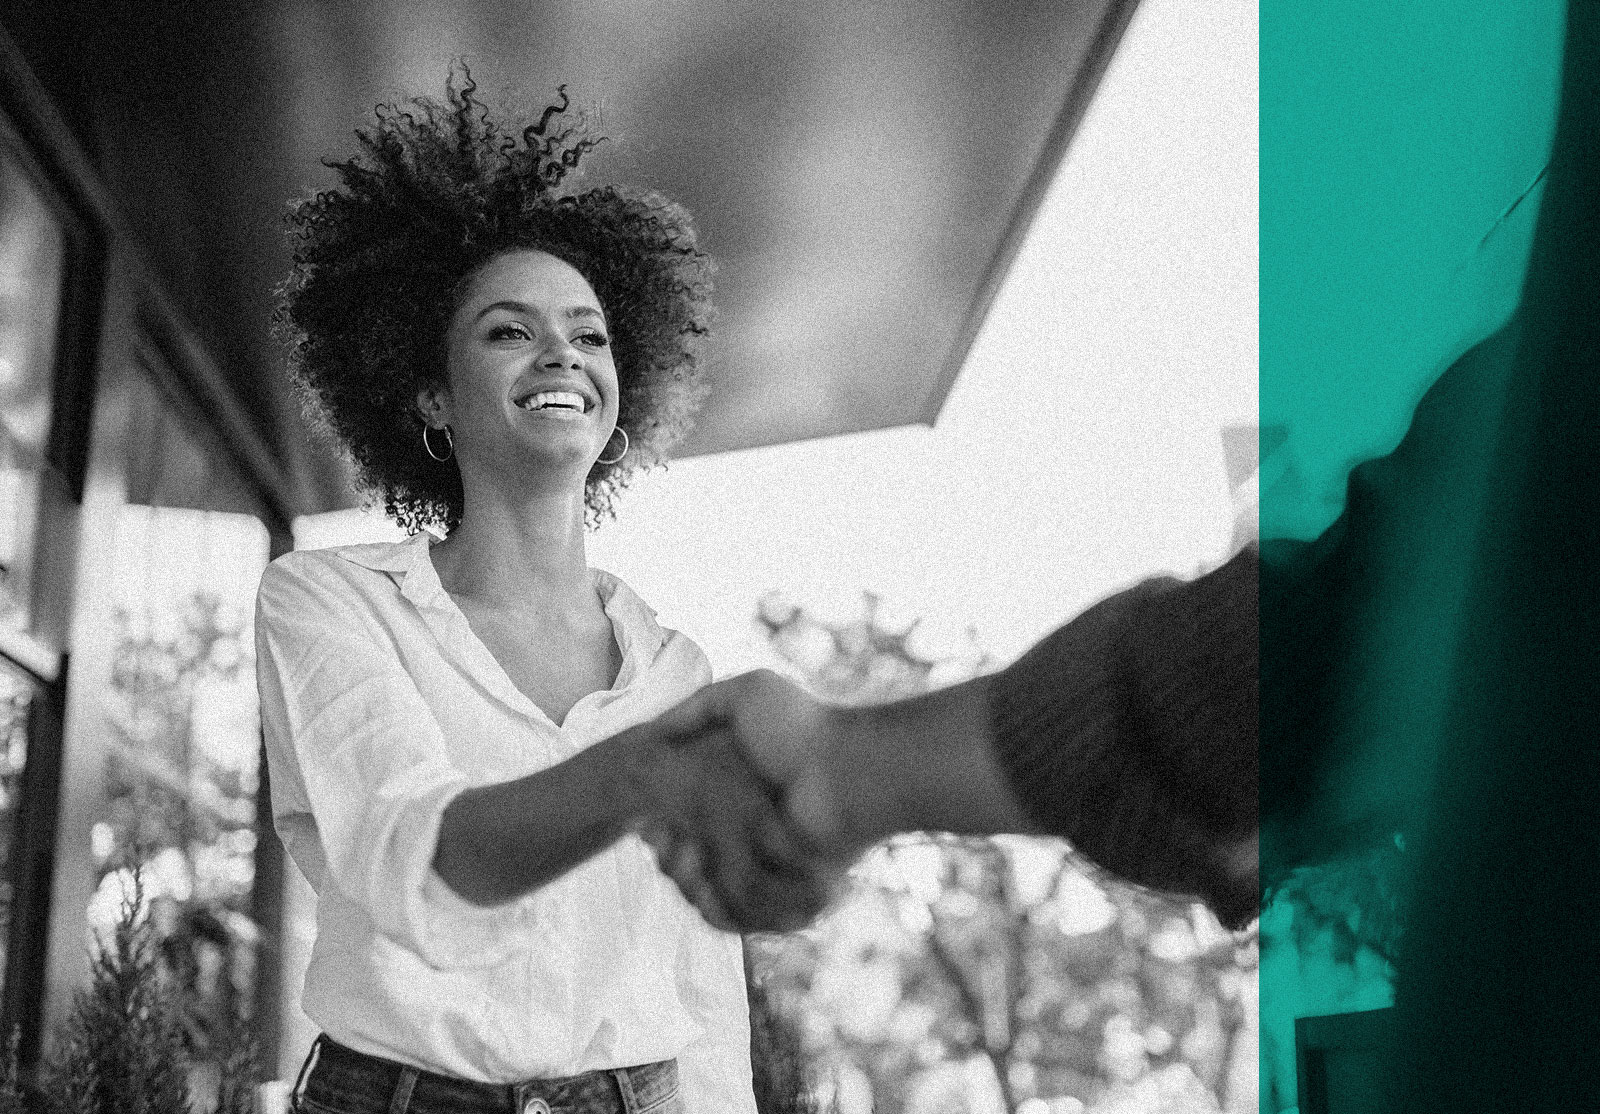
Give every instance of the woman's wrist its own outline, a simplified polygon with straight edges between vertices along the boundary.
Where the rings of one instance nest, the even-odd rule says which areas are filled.
[[[457,894],[474,904],[490,905],[509,900],[548,883],[627,833],[644,807],[641,796],[649,780],[643,771],[649,757],[644,739],[607,739],[552,767],[517,780],[465,790],[446,807],[433,862],[434,869]]]
[[[681,764],[671,744],[646,725],[618,733],[596,744],[584,753],[594,755],[599,768],[612,771],[612,786],[605,807],[620,834],[659,814],[663,810],[663,784],[673,777]]]

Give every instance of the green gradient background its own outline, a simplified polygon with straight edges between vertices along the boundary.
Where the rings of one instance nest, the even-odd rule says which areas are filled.
[[[1285,424],[1301,490],[1263,491],[1262,536],[1313,537],[1337,515],[1349,466],[1393,449],[1425,387],[1456,357],[1503,322],[1513,308],[1530,246],[1540,189],[1497,226],[1501,214],[1532,184],[1549,156],[1557,98],[1564,3],[1554,0],[1467,5],[1439,0],[1338,0],[1316,4],[1271,0],[1262,6],[1260,40],[1260,414],[1263,427]]]
[[[1504,324],[1517,303],[1544,187],[1533,187],[1549,157],[1557,107],[1565,4],[1557,0],[1486,4],[1353,0],[1316,4],[1271,0],[1262,6],[1260,41],[1260,398],[1263,538],[1315,538],[1341,513],[1351,466],[1394,450],[1425,390],[1462,354]],[[1503,411],[1509,360],[1489,359],[1435,407],[1435,424],[1422,446],[1433,463],[1408,490],[1385,493],[1396,510],[1392,567],[1368,570],[1379,585],[1361,625],[1358,654],[1385,664],[1382,690],[1356,694],[1358,731],[1341,741],[1348,754],[1322,792],[1319,821],[1407,830],[1425,813],[1453,661],[1440,647],[1456,646],[1472,554],[1494,522],[1485,520],[1483,489]],[[1338,969],[1287,962],[1268,947],[1261,971],[1262,1111],[1291,1101],[1292,1018],[1353,1008]],[[1263,924],[1282,930],[1284,909],[1268,910]],[[1430,570],[1425,584],[1410,574],[1416,567]]]

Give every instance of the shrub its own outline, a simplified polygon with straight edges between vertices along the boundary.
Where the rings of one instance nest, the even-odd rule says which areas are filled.
[[[0,1082],[0,1114],[201,1114],[252,1114],[256,1049],[242,1018],[235,1018],[218,1050],[221,1077],[208,1080],[198,1072],[190,1037],[189,1007],[180,982],[167,970],[146,898],[142,869],[136,865],[123,895],[119,917],[110,934],[98,936],[89,985],[75,994],[72,1012],[57,1033],[54,1048],[39,1070],[37,1092],[24,1086],[16,1061],[20,1032],[12,1034]]]

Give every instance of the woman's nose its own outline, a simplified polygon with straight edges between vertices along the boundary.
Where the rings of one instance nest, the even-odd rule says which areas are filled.
[[[569,342],[562,341],[554,344],[541,356],[540,365],[547,370],[579,370],[583,365],[581,351]]]

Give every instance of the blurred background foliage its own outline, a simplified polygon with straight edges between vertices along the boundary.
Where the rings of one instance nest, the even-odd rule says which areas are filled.
[[[1110,880],[1057,840],[915,834],[896,838],[871,851],[853,870],[846,894],[823,920],[799,934],[749,937],[747,948],[757,1033],[783,1030],[815,1093],[808,1103],[763,1109],[837,1109],[842,1114],[1114,1114],[1129,1112],[1251,1111],[1257,1107],[1256,932],[1229,934],[1201,906],[1178,903]],[[762,601],[757,618],[783,666],[811,689],[836,702],[861,703],[895,699],[978,674],[992,665],[969,631],[965,646],[930,654],[918,645],[917,625],[890,625],[878,598],[868,593],[859,617],[833,623],[772,596]],[[757,1077],[774,1068],[762,1065],[758,1038]]]
[[[197,591],[180,601],[162,623],[118,609],[110,684],[102,705],[107,726],[106,809],[90,833],[99,884],[87,912],[93,936],[114,939],[126,917],[126,895],[134,889],[134,871],[148,916],[151,959],[170,988],[175,1021],[181,1030],[196,1109],[212,1109],[226,1064],[249,1025],[260,934],[250,914],[254,863],[259,730],[254,697],[254,654],[245,619],[213,592]]]
[[[22,1078],[16,1056],[21,1030],[13,1032],[0,1065],[0,1114],[257,1114],[254,1092],[258,1077],[258,1052],[247,1019],[235,1016],[216,1029],[212,1045],[199,1045],[193,1038],[194,987],[184,980],[182,965],[171,963],[173,942],[182,936],[156,920],[157,909],[145,889],[143,864],[138,857],[109,877],[126,883],[115,918],[105,932],[95,931],[89,983],[75,991],[72,1009],[54,1032],[50,1051],[34,1081]]]

